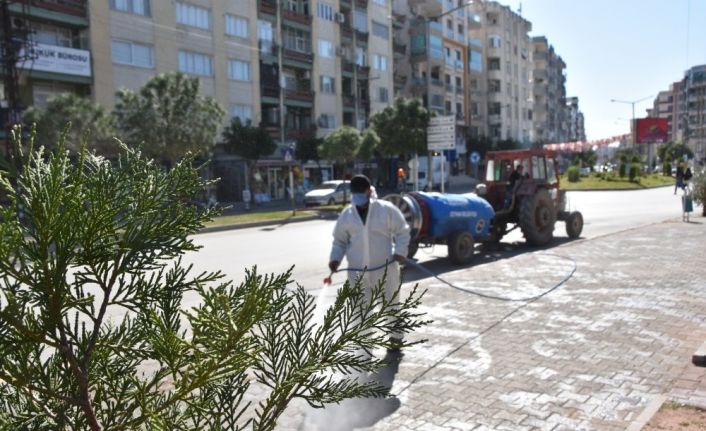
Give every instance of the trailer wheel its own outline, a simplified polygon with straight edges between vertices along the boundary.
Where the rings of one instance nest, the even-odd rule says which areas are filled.
[[[454,264],[463,265],[470,263],[474,256],[474,239],[470,232],[464,231],[458,231],[451,234],[448,241],[448,247],[449,257]]]
[[[520,226],[526,240],[530,245],[539,246],[545,245],[551,241],[553,237],[553,231],[557,216],[554,204],[547,190],[539,189],[534,196],[527,196],[523,198],[520,204],[520,211],[519,216]]]
[[[574,239],[578,238],[582,232],[583,224],[583,218],[581,212],[575,211],[570,213],[566,219],[565,224],[566,232],[570,239]]]

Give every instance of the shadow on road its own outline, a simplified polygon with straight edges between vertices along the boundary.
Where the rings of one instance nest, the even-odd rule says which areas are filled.
[[[345,400],[339,404],[331,404],[322,409],[308,408],[305,419],[300,427],[300,431],[353,431],[354,429],[371,427],[379,421],[395,412],[400,407],[401,403],[399,399],[393,397],[389,398],[358,398]],[[388,365],[375,374],[366,377],[366,380],[376,380],[386,388],[391,389],[403,355],[399,353],[389,353],[384,357]]]
[[[446,257],[437,257],[431,260],[416,263],[422,266],[428,271],[436,275],[440,275],[466,268],[487,264],[501,260],[515,257],[527,253],[551,250],[556,247],[575,241],[567,237],[559,237],[554,239],[551,243],[543,247],[530,246],[523,242],[518,242],[510,243],[506,242],[492,243],[487,243],[476,246],[476,254],[472,262],[465,266],[459,266],[454,264]],[[413,282],[428,278],[430,274],[425,272],[410,265],[405,267],[402,278],[405,283]]]

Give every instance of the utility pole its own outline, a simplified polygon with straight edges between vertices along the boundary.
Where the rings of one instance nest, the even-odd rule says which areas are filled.
[[[17,116],[19,110],[18,101],[19,97],[17,64],[19,57],[13,39],[12,26],[8,0],[0,0],[0,21],[2,24],[2,40],[1,44],[3,80],[5,96],[7,103],[7,116],[3,125],[6,135],[6,155],[10,155],[12,151],[10,141],[10,134],[13,124],[18,120]]]

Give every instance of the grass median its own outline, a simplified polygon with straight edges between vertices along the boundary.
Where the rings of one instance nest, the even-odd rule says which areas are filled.
[[[320,207],[309,209],[297,209],[295,215],[292,214],[292,210],[260,211],[255,211],[237,214],[219,216],[204,224],[207,227],[211,227],[233,225],[245,224],[269,221],[277,221],[286,222],[297,219],[319,215],[328,212],[335,212],[340,210],[340,206],[329,206],[325,207]]]
[[[627,176],[621,178],[615,172],[601,174],[599,173],[593,173],[587,176],[581,176],[579,182],[569,182],[566,175],[561,175],[561,188],[567,190],[588,190],[615,189],[633,190],[673,185],[675,181],[673,177],[657,174],[653,174],[640,177],[635,181],[630,181]]]

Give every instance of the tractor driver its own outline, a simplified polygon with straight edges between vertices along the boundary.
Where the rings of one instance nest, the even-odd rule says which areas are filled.
[[[510,175],[507,182],[507,191],[504,203],[503,208],[507,208],[510,207],[513,197],[517,189],[522,182],[523,174],[523,166],[520,162],[514,170]]]

